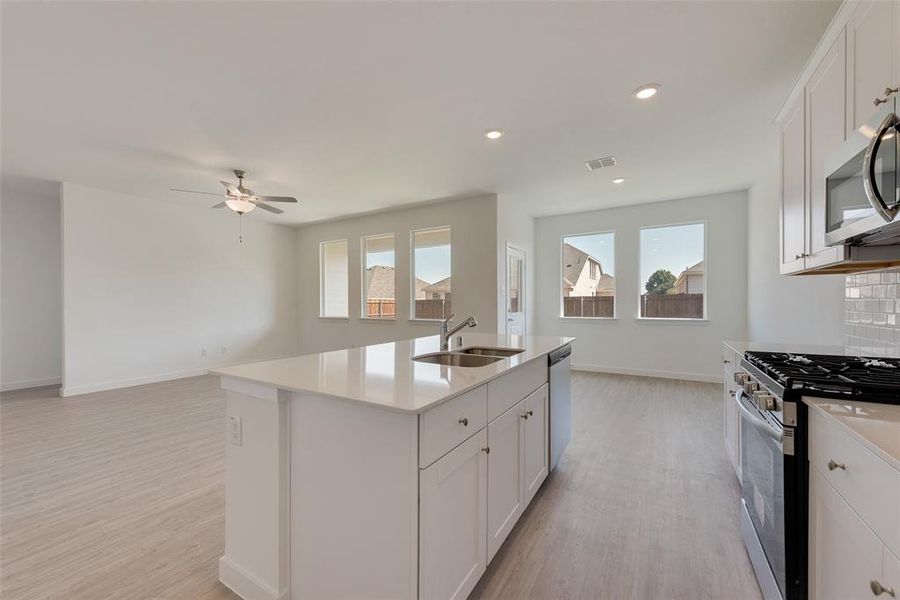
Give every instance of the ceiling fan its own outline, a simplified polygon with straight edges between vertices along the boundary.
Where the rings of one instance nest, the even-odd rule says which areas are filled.
[[[283,214],[283,210],[269,205],[267,202],[275,202],[298,203],[297,199],[293,197],[279,196],[264,196],[258,195],[251,189],[244,187],[243,182],[246,172],[235,168],[234,173],[238,179],[237,185],[223,181],[219,181],[225,188],[225,200],[212,206],[212,208],[221,208],[226,206],[238,214],[243,215],[253,210],[257,207],[276,214]],[[174,188],[169,188],[173,191],[220,196],[224,194]]]

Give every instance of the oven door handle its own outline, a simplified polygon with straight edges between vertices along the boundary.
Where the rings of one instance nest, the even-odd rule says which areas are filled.
[[[895,127],[900,121],[895,113],[890,112],[881,123],[875,132],[865,152],[863,166],[863,183],[866,196],[873,209],[887,222],[892,222],[900,209],[900,205],[888,206],[877,186],[874,169],[876,156],[883,137],[889,129]],[[895,132],[896,136],[900,132]]]
[[[743,389],[739,388],[735,396],[739,408],[748,421],[761,431],[779,443],[783,442],[783,431],[772,425],[756,413],[755,407],[751,410],[745,403],[744,398],[746,394]]]

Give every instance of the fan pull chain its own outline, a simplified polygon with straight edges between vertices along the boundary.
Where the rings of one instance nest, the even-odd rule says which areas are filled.
[[[242,227],[243,215],[239,213],[239,242],[242,246],[243,242],[242,231]]]

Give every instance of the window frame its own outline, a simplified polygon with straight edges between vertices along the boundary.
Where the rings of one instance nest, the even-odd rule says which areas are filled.
[[[324,240],[319,241],[319,318],[325,320],[332,320],[345,321],[349,320],[350,308],[349,304],[350,294],[349,286],[350,274],[349,253],[350,255],[349,239],[345,238],[338,238],[340,239]],[[328,315],[325,311],[326,280],[324,264],[326,253],[326,246],[329,244],[338,243],[343,242],[346,247],[346,263],[347,267],[346,286],[346,303],[347,309],[345,315]]]
[[[597,235],[612,235],[613,255],[613,271],[616,272],[618,256],[617,247],[617,229],[605,230],[561,234],[559,241],[559,256],[558,265],[559,269],[557,281],[559,286],[557,290],[558,302],[558,318],[567,322],[578,321],[595,322],[614,321],[618,320],[618,276],[613,275],[616,279],[616,288],[613,295],[613,315],[609,317],[566,316],[564,313],[565,309],[563,291],[565,267],[564,246],[566,238],[570,238]]]
[[[394,232],[389,233],[375,234],[361,236],[360,241],[360,319],[370,321],[396,321],[397,308],[398,304],[397,283],[397,265],[396,236]],[[367,253],[368,240],[380,239],[389,237],[392,239],[392,247],[394,255],[394,291],[395,313],[394,317],[371,317],[367,316],[367,291],[366,287]]]
[[[415,238],[416,234],[440,231],[445,230],[448,232],[450,252],[450,268],[451,290],[451,299],[453,291],[453,257],[454,253],[452,239],[452,227],[449,225],[435,226],[410,230],[409,235],[409,241],[410,245],[409,254],[410,273],[409,284],[409,299],[410,305],[408,321],[413,322],[431,323],[444,321],[442,319],[416,317],[416,283]]]
[[[709,274],[708,251],[708,221],[703,219],[689,221],[645,226],[638,227],[638,293],[635,319],[640,322],[653,323],[704,323],[709,321],[708,306],[708,290]],[[704,264],[703,293],[703,316],[699,318],[687,317],[642,317],[640,309],[641,297],[646,290],[644,286],[646,282],[641,281],[641,276],[643,260],[643,254],[641,246],[641,240],[642,232],[646,230],[670,228],[691,225],[703,225],[703,253],[702,260]]]

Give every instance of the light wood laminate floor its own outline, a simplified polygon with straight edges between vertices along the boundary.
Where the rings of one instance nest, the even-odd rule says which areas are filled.
[[[224,548],[224,397],[214,377],[202,377],[62,399],[50,388],[0,394],[0,596],[5,600],[54,599],[182,599],[217,600],[238,598],[216,581],[217,561]],[[738,515],[739,487],[722,448],[721,386],[610,375],[573,373],[574,439],[558,469],[550,476],[470,597],[477,600],[511,599],[684,598],[759,599],[759,592],[740,539]]]

